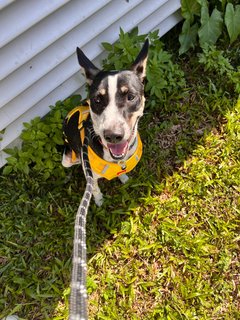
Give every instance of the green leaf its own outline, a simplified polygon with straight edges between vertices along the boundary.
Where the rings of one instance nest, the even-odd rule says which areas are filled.
[[[32,133],[32,131],[23,131],[21,135],[21,138],[26,141],[29,140],[27,141],[32,140],[35,138],[35,134]]]
[[[20,171],[24,172],[27,176],[29,173],[29,167],[27,163],[23,163],[21,164],[20,162],[19,167]]]
[[[43,132],[39,131],[36,133],[36,139],[38,140],[43,139],[47,139],[47,135]]]
[[[228,33],[230,38],[230,43],[232,43],[236,40],[240,33],[240,5],[237,5],[235,11],[232,3],[228,3],[226,7],[225,18],[225,24],[227,28]]]
[[[4,152],[10,155],[12,155],[16,156],[18,153],[18,148],[16,147],[12,148],[8,148],[4,149]]]
[[[201,25],[204,25],[208,23],[209,19],[209,10],[207,6],[202,6],[201,11]]]
[[[202,48],[207,45],[210,45],[215,44],[220,35],[221,35],[222,29],[223,20],[221,12],[219,11],[215,8],[213,11],[211,16],[209,16],[208,8],[204,6],[201,11],[201,27],[198,32],[200,45]]]
[[[14,166],[17,162],[18,160],[14,157],[9,157],[5,160],[7,160],[7,163]]]
[[[179,37],[179,41],[181,45],[179,52],[180,55],[186,52],[191,48],[195,48],[194,47],[197,41],[198,28],[198,24],[196,23],[192,26],[190,26],[190,22],[189,20],[185,20],[185,21],[182,28],[182,32]]]
[[[139,36],[138,35],[139,29],[138,31],[138,27],[139,26],[135,27],[129,32],[129,36],[132,38]]]
[[[181,0],[181,11],[183,18],[185,18],[187,20],[192,23],[194,20],[194,15],[195,15],[199,16],[201,11],[201,7],[199,3],[195,0]]]
[[[112,47],[113,48],[111,44],[107,42],[102,42],[102,45],[104,49],[108,51],[112,51]]]
[[[12,166],[5,166],[3,170],[3,175],[7,175],[11,173],[13,169]]]
[[[197,0],[197,3],[199,3],[201,7],[206,6],[204,7],[208,7],[208,0]]]

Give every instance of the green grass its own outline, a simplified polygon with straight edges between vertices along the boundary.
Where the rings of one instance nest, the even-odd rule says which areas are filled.
[[[89,211],[87,227],[89,314],[90,319],[123,319],[136,320],[149,319],[177,320],[186,319],[227,320],[240,319],[240,196],[240,102],[237,103],[236,82],[224,73],[220,78],[221,65],[211,65],[207,70],[200,64],[196,52],[191,52],[190,56],[175,57],[175,61],[184,72],[186,84],[180,97],[167,96],[163,104],[155,105],[149,96],[146,113],[140,124],[140,130],[144,145],[144,154],[140,164],[131,174],[131,180],[124,186],[118,181],[102,181],[100,186],[106,198],[103,206],[98,209],[92,201]],[[56,319],[67,319],[74,221],[76,211],[85,187],[85,181],[80,167],[67,170],[66,180],[46,179],[34,169],[28,175],[18,172],[0,176],[0,214],[1,218],[0,237],[0,319],[10,313],[14,313],[27,320]],[[221,45],[223,52],[235,67],[239,55],[238,42],[229,49]],[[174,51],[175,45],[171,38],[174,32],[165,39],[168,51]]]

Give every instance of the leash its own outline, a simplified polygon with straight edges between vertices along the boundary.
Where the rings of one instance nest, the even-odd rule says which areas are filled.
[[[72,275],[71,282],[70,305],[69,320],[88,320],[87,303],[87,289],[86,285],[87,271],[86,238],[86,220],[88,209],[92,195],[93,185],[93,177],[92,172],[89,161],[88,154],[88,149],[89,141],[91,133],[89,128],[85,124],[85,135],[82,147],[82,151],[81,155],[82,165],[84,170],[87,183],[83,196],[76,215],[74,230],[73,257]]]
[[[94,138],[91,125],[88,120],[89,113],[88,108],[81,106],[83,107],[77,107],[70,112],[66,118],[64,125],[65,142],[74,144],[76,150],[79,150],[79,145],[77,141],[72,138],[72,135],[79,135],[80,130],[81,148],[81,160],[86,179],[86,187],[75,218],[74,235],[73,250],[72,269],[69,314],[69,320],[88,320],[87,299],[87,289],[86,285],[87,271],[87,259],[86,236],[86,219],[90,202],[92,195],[94,181],[93,178],[93,171],[106,179],[110,180],[118,176],[123,173],[131,171],[136,166],[140,159],[142,154],[142,144],[139,133],[129,148],[130,150],[137,143],[137,148],[131,157],[122,163],[110,163],[98,156],[90,147],[90,139]],[[77,128],[74,132],[73,128]]]

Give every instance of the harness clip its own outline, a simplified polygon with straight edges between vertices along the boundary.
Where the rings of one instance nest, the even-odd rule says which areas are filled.
[[[125,161],[121,160],[118,162],[118,165],[122,168],[120,169],[125,170],[127,168],[126,163]]]

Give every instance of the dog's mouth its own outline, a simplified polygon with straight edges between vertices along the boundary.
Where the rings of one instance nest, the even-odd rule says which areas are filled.
[[[113,159],[118,160],[119,160],[123,159],[126,155],[128,151],[128,145],[129,147],[128,141],[123,141],[125,142],[117,143],[107,143],[107,146]]]

